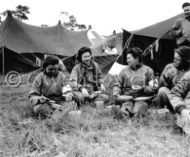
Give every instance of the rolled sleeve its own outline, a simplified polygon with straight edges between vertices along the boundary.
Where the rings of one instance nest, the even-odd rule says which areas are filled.
[[[113,89],[113,93],[116,92],[122,93],[121,92],[121,90],[123,82],[123,76],[124,78],[123,74],[124,76],[124,70],[122,70],[119,74],[115,84],[114,85]]]
[[[69,82],[70,86],[74,89],[72,90],[80,90],[82,87],[81,83],[80,85],[79,82],[79,74],[80,70],[79,70],[78,66],[75,66],[72,71],[70,77],[70,81]]]
[[[164,85],[164,87],[168,87],[168,83],[169,79],[168,80],[169,76],[168,72],[170,68],[168,65],[167,65],[164,69],[162,73],[161,74],[160,78],[159,79],[159,87],[163,87]]]
[[[177,38],[178,37],[182,36],[181,24],[181,20],[183,19],[180,19],[176,20],[176,21],[173,25],[171,30],[170,31],[170,35]]]
[[[144,93],[147,94],[154,94],[156,92],[156,88],[151,86],[149,86],[148,82],[152,80],[154,77],[154,73],[152,69],[148,68],[147,73],[147,77],[146,81],[147,79],[147,84],[144,88]]]
[[[42,80],[41,82],[42,78],[41,79],[42,75],[40,73],[34,80],[34,81],[29,92],[28,98],[29,96],[29,101],[30,101],[32,105],[36,105],[37,104],[39,99],[41,96],[41,86]]]

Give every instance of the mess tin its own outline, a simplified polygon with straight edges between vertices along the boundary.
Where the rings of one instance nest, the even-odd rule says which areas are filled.
[[[153,96],[145,97],[137,97],[133,98],[132,96],[125,95],[121,95],[117,97],[117,100],[122,101],[127,101],[132,100],[136,102],[141,101],[146,101],[151,99],[152,97]]]
[[[151,96],[147,97],[137,97],[133,99],[135,102],[142,101],[146,101],[151,99],[153,97]]]
[[[117,100],[122,101],[126,101],[133,100],[133,98],[134,97],[125,95],[121,95],[117,97]]]

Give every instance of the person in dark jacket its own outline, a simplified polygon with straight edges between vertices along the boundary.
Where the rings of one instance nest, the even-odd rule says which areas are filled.
[[[190,68],[190,47],[184,46],[174,50],[174,62],[167,65],[166,66],[163,71],[161,75],[159,80],[159,84],[158,97],[159,103],[161,108],[167,107],[172,113],[175,113],[172,106],[171,105],[168,97],[171,92],[171,90],[179,81],[183,76]]]
[[[176,114],[177,120],[177,125],[181,128],[182,128],[185,133],[190,135],[190,71],[188,71],[182,78],[172,89],[170,94],[169,95],[169,99],[172,106]]]

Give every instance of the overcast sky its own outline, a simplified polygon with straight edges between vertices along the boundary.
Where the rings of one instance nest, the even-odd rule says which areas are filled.
[[[129,30],[134,30],[139,29],[158,22],[166,19],[176,15],[183,11],[181,7],[185,0],[5,0],[1,0],[0,7],[0,13],[8,9],[15,9],[19,5],[27,5],[30,9],[29,20],[25,21],[26,23],[34,25],[41,26],[41,24],[46,24],[49,26],[53,26],[57,24],[59,20],[64,19],[60,12],[67,11],[71,15],[73,14],[77,19],[78,24],[79,23],[88,25],[91,24],[94,30],[103,35],[108,35],[112,33],[114,29],[118,31],[122,28]]]

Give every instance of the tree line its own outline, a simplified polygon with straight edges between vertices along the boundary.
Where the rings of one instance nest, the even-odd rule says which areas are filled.
[[[0,23],[2,23],[2,17],[6,17],[9,13],[13,15],[13,16],[21,21],[30,19],[28,18],[28,14],[30,14],[29,8],[30,9],[28,6],[18,5],[15,10],[10,10],[8,9],[1,13],[0,14]],[[66,16],[67,16],[69,20],[67,21],[63,21],[62,25],[68,29],[71,30],[80,31],[85,30],[91,28],[93,27],[90,24],[88,28],[87,27],[85,24],[79,24],[77,21],[76,17],[73,15],[69,15],[69,13],[67,12],[60,12]],[[46,25],[41,25],[44,26],[48,26]]]

